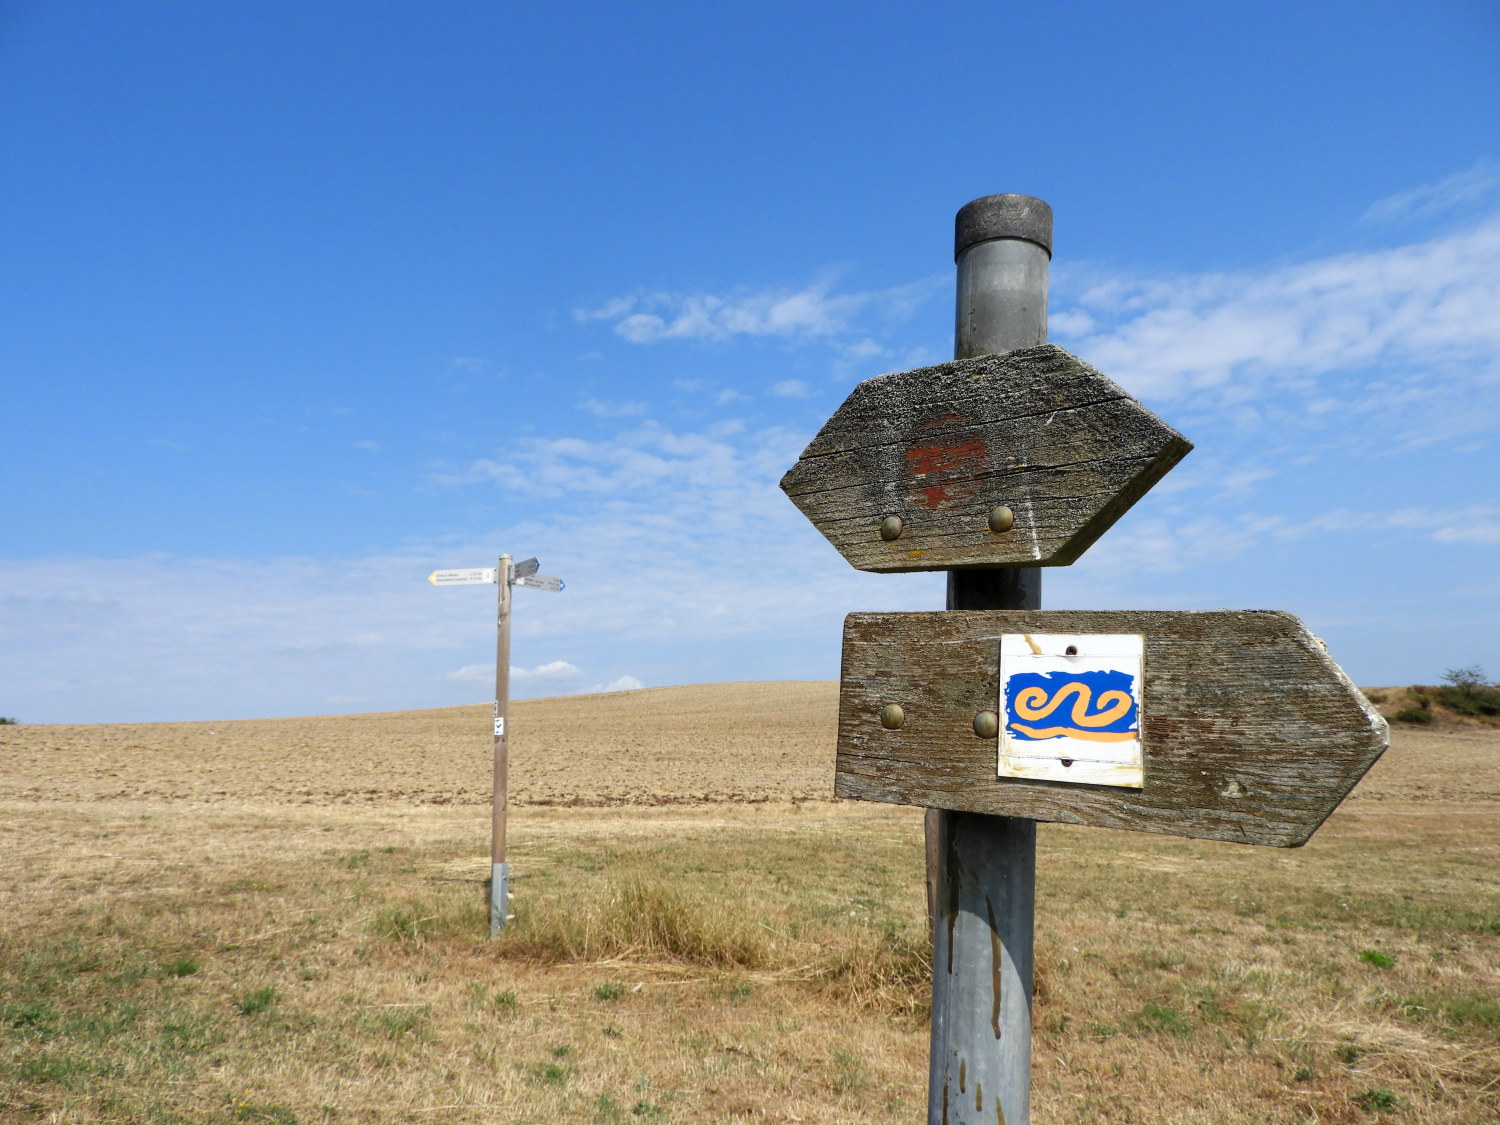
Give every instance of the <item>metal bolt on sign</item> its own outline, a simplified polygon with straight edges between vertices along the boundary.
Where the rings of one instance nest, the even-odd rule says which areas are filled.
[[[926,806],[934,966],[928,1118],[930,1125],[1025,1125],[1029,1120],[1036,821],[1052,821],[1280,846],[1303,844],[1387,747],[1386,723],[1297,619],[1274,611],[1154,612],[1042,611],[1040,568],[1072,563],[1192,448],[1187,441],[1096,369],[1045,340],[1053,213],[1044,201],[1018,194],[975,199],[957,213],[955,359],[950,363],[874,377],[858,385],[781,480],[782,489],[855,568],[876,571],[948,570],[947,610],[933,613],[850,614],[845,621],[835,793],[842,797]]]
[[[498,585],[496,671],[493,713],[493,762],[490,905],[490,937],[498,937],[510,918],[509,865],[506,856],[506,821],[508,802],[508,729],[511,587],[515,585],[559,593],[565,588],[562,579],[538,573],[539,561],[534,557],[514,564],[509,554],[501,554],[496,567],[433,571],[427,581],[436,586],[476,585],[494,583]]]

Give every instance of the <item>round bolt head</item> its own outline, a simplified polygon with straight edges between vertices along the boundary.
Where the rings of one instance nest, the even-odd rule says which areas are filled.
[[[899,729],[904,723],[905,717],[903,708],[897,704],[886,704],[881,710],[879,715],[882,726],[888,729]]]
[[[999,534],[1009,530],[1014,526],[1015,516],[1013,511],[1009,506],[1001,505],[991,509],[988,518],[988,526],[991,532]]]
[[[900,537],[904,529],[904,523],[900,516],[892,515],[884,518],[879,527],[879,532],[882,539],[886,541],[894,541]]]
[[[999,718],[996,712],[986,710],[976,714],[973,721],[973,730],[977,737],[988,739],[997,737],[999,730]]]

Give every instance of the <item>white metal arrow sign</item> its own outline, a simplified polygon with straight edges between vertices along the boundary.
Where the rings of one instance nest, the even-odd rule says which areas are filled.
[[[549,592],[561,592],[565,586],[563,580],[554,576],[533,573],[513,578],[513,585],[533,589],[543,590]]]
[[[447,586],[493,584],[497,581],[497,572],[495,568],[471,568],[469,569],[454,569],[433,571],[428,577],[428,581],[435,586]]]

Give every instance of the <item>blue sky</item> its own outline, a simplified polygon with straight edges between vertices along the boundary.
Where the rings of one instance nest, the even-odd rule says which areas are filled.
[[[0,712],[32,723],[223,718],[437,706],[488,699],[493,657],[493,588],[432,589],[427,572],[532,555],[569,583],[563,595],[517,591],[514,688],[518,696],[717,680],[835,678],[844,612],[941,607],[940,577],[855,574],[780,494],[774,483],[857,380],[951,355],[952,214],[972,197],[1011,190],[1044,197],[1056,211],[1051,338],[1101,368],[1196,443],[1196,450],[1073,567],[1047,571],[1044,604],[1056,608],[1283,608],[1302,617],[1361,684],[1431,681],[1456,664],[1500,665],[1500,8],[1489,2],[898,4],[107,3],[9,0],[0,9]]]

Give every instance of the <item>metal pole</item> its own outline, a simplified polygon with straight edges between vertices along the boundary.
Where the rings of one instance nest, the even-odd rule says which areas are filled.
[[[929,871],[929,898],[934,904],[932,1030],[928,1125],[1029,1125],[1036,823],[1030,820],[939,810],[927,811],[928,855],[937,861]],[[994,195],[971,201],[956,216],[957,293],[955,359],[1044,344],[1053,213],[1044,201],[1021,195]],[[1040,609],[1041,577],[1038,567],[949,571],[947,609]]]
[[[511,556],[503,553],[498,560],[496,578],[499,590],[498,597],[493,757],[492,849],[492,875],[490,889],[490,936],[495,938],[503,931],[509,916],[509,873],[506,858],[506,830],[508,763],[508,723],[511,584]]]

